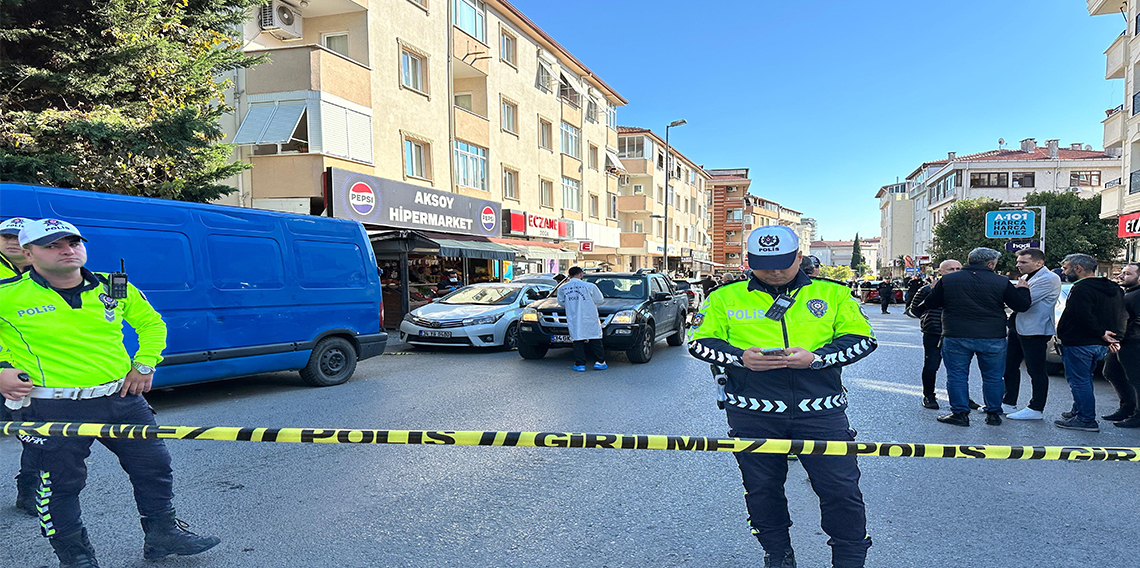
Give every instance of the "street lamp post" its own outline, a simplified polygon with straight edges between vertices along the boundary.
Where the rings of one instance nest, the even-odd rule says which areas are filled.
[[[671,205],[669,201],[670,191],[670,182],[672,170],[670,163],[670,158],[671,148],[669,142],[669,129],[686,124],[686,120],[676,120],[667,125],[665,131],[665,142],[666,146],[665,163],[666,178],[665,183],[665,197],[664,202],[665,206],[664,221],[664,239],[663,260],[664,272],[668,274],[669,217],[669,210]]]

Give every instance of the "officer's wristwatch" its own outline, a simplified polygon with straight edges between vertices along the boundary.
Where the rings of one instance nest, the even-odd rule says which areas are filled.
[[[814,354],[814,359],[810,364],[810,368],[814,370],[822,369],[825,365],[823,358],[819,354]]]
[[[145,375],[149,375],[154,373],[154,367],[135,362],[132,362],[132,367],[139,373]]]

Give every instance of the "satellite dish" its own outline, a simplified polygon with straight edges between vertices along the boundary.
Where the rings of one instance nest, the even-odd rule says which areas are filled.
[[[1003,146],[1004,146],[1005,142],[1004,138],[999,138],[998,142],[999,146],[999,148]]]
[[[1093,147],[1091,145],[1087,144],[1084,146],[1084,150],[1087,151],[1092,151],[1093,149]]]

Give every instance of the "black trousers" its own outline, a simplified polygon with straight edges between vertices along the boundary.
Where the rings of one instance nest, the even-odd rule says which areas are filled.
[[[865,505],[858,485],[860,473],[855,456],[831,456],[800,454],[799,461],[807,472],[813,489],[820,498],[821,528],[829,535],[834,567],[862,567],[871,541],[866,530]],[[769,454],[735,453],[742,476],[751,531],[768,554],[780,555],[791,548],[789,529],[792,523],[784,490],[788,469],[788,461],[785,455]],[[734,437],[853,441],[854,435],[844,412],[824,416],[810,416],[805,413],[792,416],[780,416],[728,407],[726,411],[730,428],[729,435]]]
[[[937,372],[941,365],[942,360],[940,344],[941,336],[937,334],[923,333],[924,360],[922,374],[923,396],[932,400],[935,399],[935,384]]]
[[[86,461],[95,438],[53,436],[44,438],[20,435],[25,455],[30,457],[40,476],[38,503],[41,531],[45,537],[67,536],[82,529],[79,495],[85,485],[87,474]],[[98,439],[100,443],[116,454],[122,467],[130,478],[138,511],[143,516],[157,516],[172,510],[173,480],[170,456],[163,440]],[[37,399],[22,412],[25,420],[41,422],[70,422],[155,425],[154,413],[142,395],[115,396],[84,400],[61,400]]]
[[[587,365],[587,346],[591,347],[591,355],[594,362],[601,363],[605,363],[605,356],[603,343],[601,339],[594,339],[590,340],[573,341],[573,348],[575,360],[575,365]]]
[[[1134,414],[1138,409],[1137,404],[1140,399],[1140,343],[1123,344],[1117,353],[1110,353],[1105,360],[1104,376],[1115,389],[1120,399],[1120,408],[1127,410],[1132,410]]]
[[[1032,410],[1043,411],[1047,400],[1049,380],[1046,364],[1046,358],[1049,336],[1043,335],[1019,335],[1015,329],[1010,329],[1007,339],[1006,369],[1004,374],[1005,392],[1003,403],[1016,406],[1021,380],[1020,365],[1024,361],[1031,380],[1032,393],[1028,406]]]
[[[880,296],[880,300],[882,311],[882,313],[888,313],[888,307],[891,302],[893,293],[889,294]]]

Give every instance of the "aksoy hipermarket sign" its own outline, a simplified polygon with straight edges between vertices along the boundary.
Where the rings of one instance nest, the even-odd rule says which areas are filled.
[[[427,188],[336,168],[329,168],[328,181],[331,193],[333,216],[381,226],[480,236],[497,236],[499,232],[500,205],[495,202]]]

